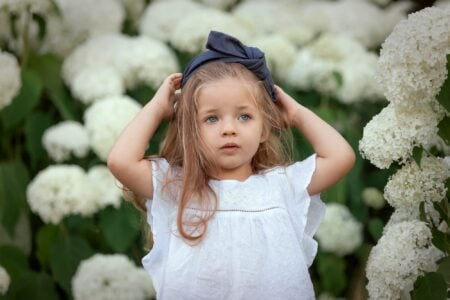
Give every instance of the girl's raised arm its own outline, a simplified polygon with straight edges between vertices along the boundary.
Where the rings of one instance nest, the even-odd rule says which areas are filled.
[[[311,144],[317,156],[316,161],[316,168],[307,190],[310,195],[314,195],[323,191],[337,182],[350,171],[354,164],[356,158],[353,150],[346,140],[342,137],[340,133],[310,110],[298,103],[282,90],[280,87],[276,86],[276,94],[278,102],[288,122],[299,130]]]
[[[122,184],[130,189],[137,194],[147,198],[152,198],[153,194],[151,162],[144,157],[148,144],[163,119],[170,119],[173,112],[174,91],[180,87],[182,73],[176,73],[168,76],[153,97],[124,129],[116,141],[109,153],[107,160],[107,166],[112,173]]]

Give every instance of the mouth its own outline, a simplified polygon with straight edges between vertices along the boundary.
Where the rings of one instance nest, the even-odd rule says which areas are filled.
[[[231,152],[230,151],[232,152],[235,151],[240,148],[237,144],[233,143],[228,143],[219,148],[227,152]]]

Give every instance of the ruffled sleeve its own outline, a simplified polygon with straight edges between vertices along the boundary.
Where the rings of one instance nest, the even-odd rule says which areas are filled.
[[[320,198],[320,193],[313,195],[309,195],[306,189],[310,182],[316,167],[316,154],[313,154],[304,160],[293,164],[285,168],[285,174],[288,181],[284,183],[290,187],[286,188],[287,193],[285,198],[288,211],[299,242],[303,251],[306,263],[310,267],[317,253],[318,244],[313,238],[324,216],[326,207]]]
[[[163,184],[166,176],[170,170],[170,166],[166,160],[162,158],[155,159],[152,159],[152,172],[153,194],[152,199],[147,199],[146,205],[147,211],[147,221],[151,229],[153,236],[153,246],[150,252],[142,259],[142,263],[145,269],[150,273],[156,290],[158,291],[163,277],[164,268],[167,256],[170,239],[171,226],[170,225],[170,218],[174,211],[174,207],[170,200],[165,198],[166,193],[162,193]]]

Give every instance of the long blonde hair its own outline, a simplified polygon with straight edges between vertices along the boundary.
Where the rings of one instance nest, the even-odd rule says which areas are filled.
[[[207,228],[208,222],[214,215],[217,210],[217,196],[208,183],[211,178],[211,174],[216,174],[217,166],[207,149],[202,146],[197,119],[197,103],[200,89],[206,84],[228,78],[233,78],[252,83],[249,91],[263,116],[263,133],[267,138],[259,147],[251,162],[252,172],[256,173],[276,166],[285,165],[291,162],[292,134],[288,130],[279,108],[275,104],[270,97],[261,81],[250,71],[242,65],[237,63],[227,63],[216,61],[203,65],[193,73],[177,97],[173,120],[169,124],[166,135],[161,147],[160,156],[165,158],[171,167],[180,169],[181,178],[168,178],[165,186],[177,180],[180,187],[177,218],[177,227],[183,239],[189,244],[197,244],[204,238]],[[198,201],[201,207],[208,208],[201,211],[207,212],[200,217],[185,220],[185,209],[191,201]],[[191,235],[186,231],[185,225],[191,226],[201,234]],[[138,197],[134,197],[133,201],[137,206],[145,209]],[[183,174],[190,174],[184,177]]]

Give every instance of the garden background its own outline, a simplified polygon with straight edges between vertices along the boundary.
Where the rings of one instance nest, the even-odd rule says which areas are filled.
[[[203,50],[208,32],[212,29],[225,32],[263,50],[276,83],[339,131],[351,144],[357,155],[355,167],[346,177],[320,196],[328,206],[325,218],[316,236],[320,249],[310,271],[318,299],[446,299],[450,275],[450,251],[448,191],[450,172],[449,148],[450,130],[450,81],[448,75],[450,48],[450,1],[341,0],[337,1],[177,0],[0,0],[0,299],[153,299],[155,295],[150,278],[140,264],[145,253],[145,217],[122,197],[120,186],[106,167],[107,153],[122,130],[152,96],[167,74],[183,70],[189,60]],[[313,150],[302,136],[295,132],[295,160],[306,158]],[[162,125],[145,154],[156,154],[164,131]]]

